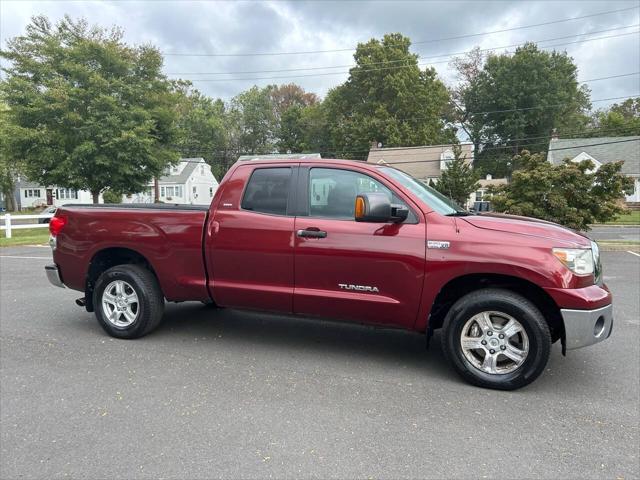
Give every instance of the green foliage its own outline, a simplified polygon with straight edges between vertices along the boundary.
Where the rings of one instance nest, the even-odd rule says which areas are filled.
[[[122,203],[122,193],[120,193],[110,189],[108,189],[103,192],[103,199],[105,203],[109,203],[116,204]]]
[[[585,136],[594,137],[604,137],[640,135],[640,97],[630,98],[619,104],[614,104],[608,109],[595,112],[591,120],[591,131]]]
[[[492,204],[496,211],[548,220],[579,230],[587,230],[591,223],[604,223],[614,218],[624,210],[620,205],[622,196],[633,189],[632,180],[620,173],[623,162],[608,163],[603,165],[594,173],[589,172],[595,167],[589,160],[578,163],[567,160],[562,164],[555,166],[548,162],[543,154],[533,154],[523,149],[521,154],[514,157],[513,162],[519,166],[510,183],[493,189]]]
[[[278,135],[279,139],[277,145],[280,153],[290,152],[295,153],[324,152],[329,148],[329,142],[327,128],[326,111],[322,104],[317,103],[307,106],[293,105],[286,110],[282,116],[280,122],[280,127]]]
[[[235,139],[237,150],[242,153],[251,154],[263,154],[272,153],[275,148],[277,126],[276,121],[276,115],[271,96],[271,87],[260,88],[255,86],[233,98],[231,102],[231,120],[236,128]]]
[[[20,158],[15,156],[11,148],[11,144],[10,140],[15,134],[15,128],[9,121],[9,110],[5,103],[0,103],[0,190],[3,194],[5,199],[5,207],[7,211],[15,211],[17,207],[14,195],[15,187],[15,181],[23,166]]]
[[[590,106],[588,88],[579,86],[577,79],[577,68],[572,59],[566,53],[541,51],[535,44],[530,43],[517,49],[514,54],[489,55],[480,70],[477,58],[472,58],[456,66],[460,75],[467,79],[457,96],[462,107],[461,120],[476,147],[476,161],[484,170],[495,175],[503,174],[490,168],[506,168],[505,164],[510,157],[524,147],[533,152],[545,151],[548,146],[551,133],[554,128],[560,131],[576,131],[585,128],[588,118],[584,113]],[[480,145],[487,147],[484,152]]]
[[[141,190],[154,175],[160,174],[166,165],[178,159],[178,153],[168,146],[175,141],[175,97],[170,84],[161,73],[162,59],[160,52],[150,46],[130,47],[123,43],[121,31],[88,26],[85,21],[74,21],[67,16],[54,27],[45,16],[33,17],[24,35],[9,40],[1,56],[11,62],[5,69],[6,78],[1,91],[10,109],[10,121],[16,127],[10,143],[12,151],[24,161],[29,178],[47,185],[55,185],[91,191],[96,202],[99,193],[107,188],[128,192]]]
[[[466,159],[466,155],[462,155],[462,150],[460,145],[453,145],[454,159],[447,163],[447,169],[443,171],[435,187],[438,191],[452,199],[460,206],[465,207],[471,193],[476,191],[480,187],[478,173],[473,170],[472,166]]]
[[[455,132],[447,126],[444,116],[448,109],[449,95],[445,86],[438,78],[434,69],[420,70],[416,55],[409,52],[410,40],[400,34],[387,34],[381,41],[373,39],[366,43],[358,45],[354,58],[357,65],[351,69],[348,80],[343,84],[331,90],[325,100],[326,116],[328,120],[329,137],[335,153],[346,158],[365,158],[372,141],[382,142],[386,146],[412,146],[455,142]],[[381,68],[386,65],[394,68]]]
[[[221,99],[213,99],[192,88],[190,82],[180,82],[177,87],[179,93],[177,105],[177,134],[176,147],[183,157],[201,157],[212,166],[212,171],[216,178],[220,178],[237,158],[237,152],[232,150],[231,135],[234,130],[230,123],[228,109]]]

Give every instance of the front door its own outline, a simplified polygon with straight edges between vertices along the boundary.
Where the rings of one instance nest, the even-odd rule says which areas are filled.
[[[225,185],[217,202],[215,213],[208,226],[205,241],[205,249],[209,280],[209,290],[215,302],[222,306],[268,310],[288,313],[292,312],[294,253],[293,236],[294,218],[289,211],[290,198],[294,177],[298,169],[289,166],[283,167],[257,166],[248,163],[237,168]]]
[[[54,205],[53,204],[53,190],[51,189],[46,189],[46,202],[48,206]]]
[[[356,194],[369,191],[386,192],[393,202],[409,204],[384,183],[383,179],[355,169],[316,167],[309,165],[300,168],[298,204],[303,206],[295,221],[296,235],[294,313],[348,319],[410,328],[414,325],[422,292],[425,267],[425,251],[426,225],[418,210],[410,207],[410,216],[401,224],[354,222],[354,209]]]

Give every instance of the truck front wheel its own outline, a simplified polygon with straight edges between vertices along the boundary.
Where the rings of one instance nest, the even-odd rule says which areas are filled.
[[[444,321],[442,342],[444,352],[456,371],[465,379],[471,383],[482,387],[506,390],[513,390],[524,386],[535,380],[543,371],[550,355],[551,339],[549,328],[542,314],[528,299],[511,291],[491,288],[472,292],[459,299],[451,308]]]
[[[101,274],[96,283],[93,294],[93,300],[95,307],[95,313],[99,323],[108,334],[114,337],[126,339],[140,338],[155,329],[162,319],[164,307],[164,298],[154,274],[147,269],[138,265],[125,264],[112,267]]]

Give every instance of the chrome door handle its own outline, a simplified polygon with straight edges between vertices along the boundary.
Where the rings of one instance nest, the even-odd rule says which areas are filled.
[[[297,236],[303,238],[326,238],[327,236],[327,232],[316,229],[299,229],[301,230],[297,230]]]

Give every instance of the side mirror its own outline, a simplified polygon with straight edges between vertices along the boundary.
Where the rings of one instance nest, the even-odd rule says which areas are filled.
[[[392,205],[389,200],[388,196],[384,193],[380,192],[370,192],[357,195],[355,202],[355,220],[359,222],[385,223],[390,222],[399,223],[405,220],[408,215],[408,209],[402,205]]]

